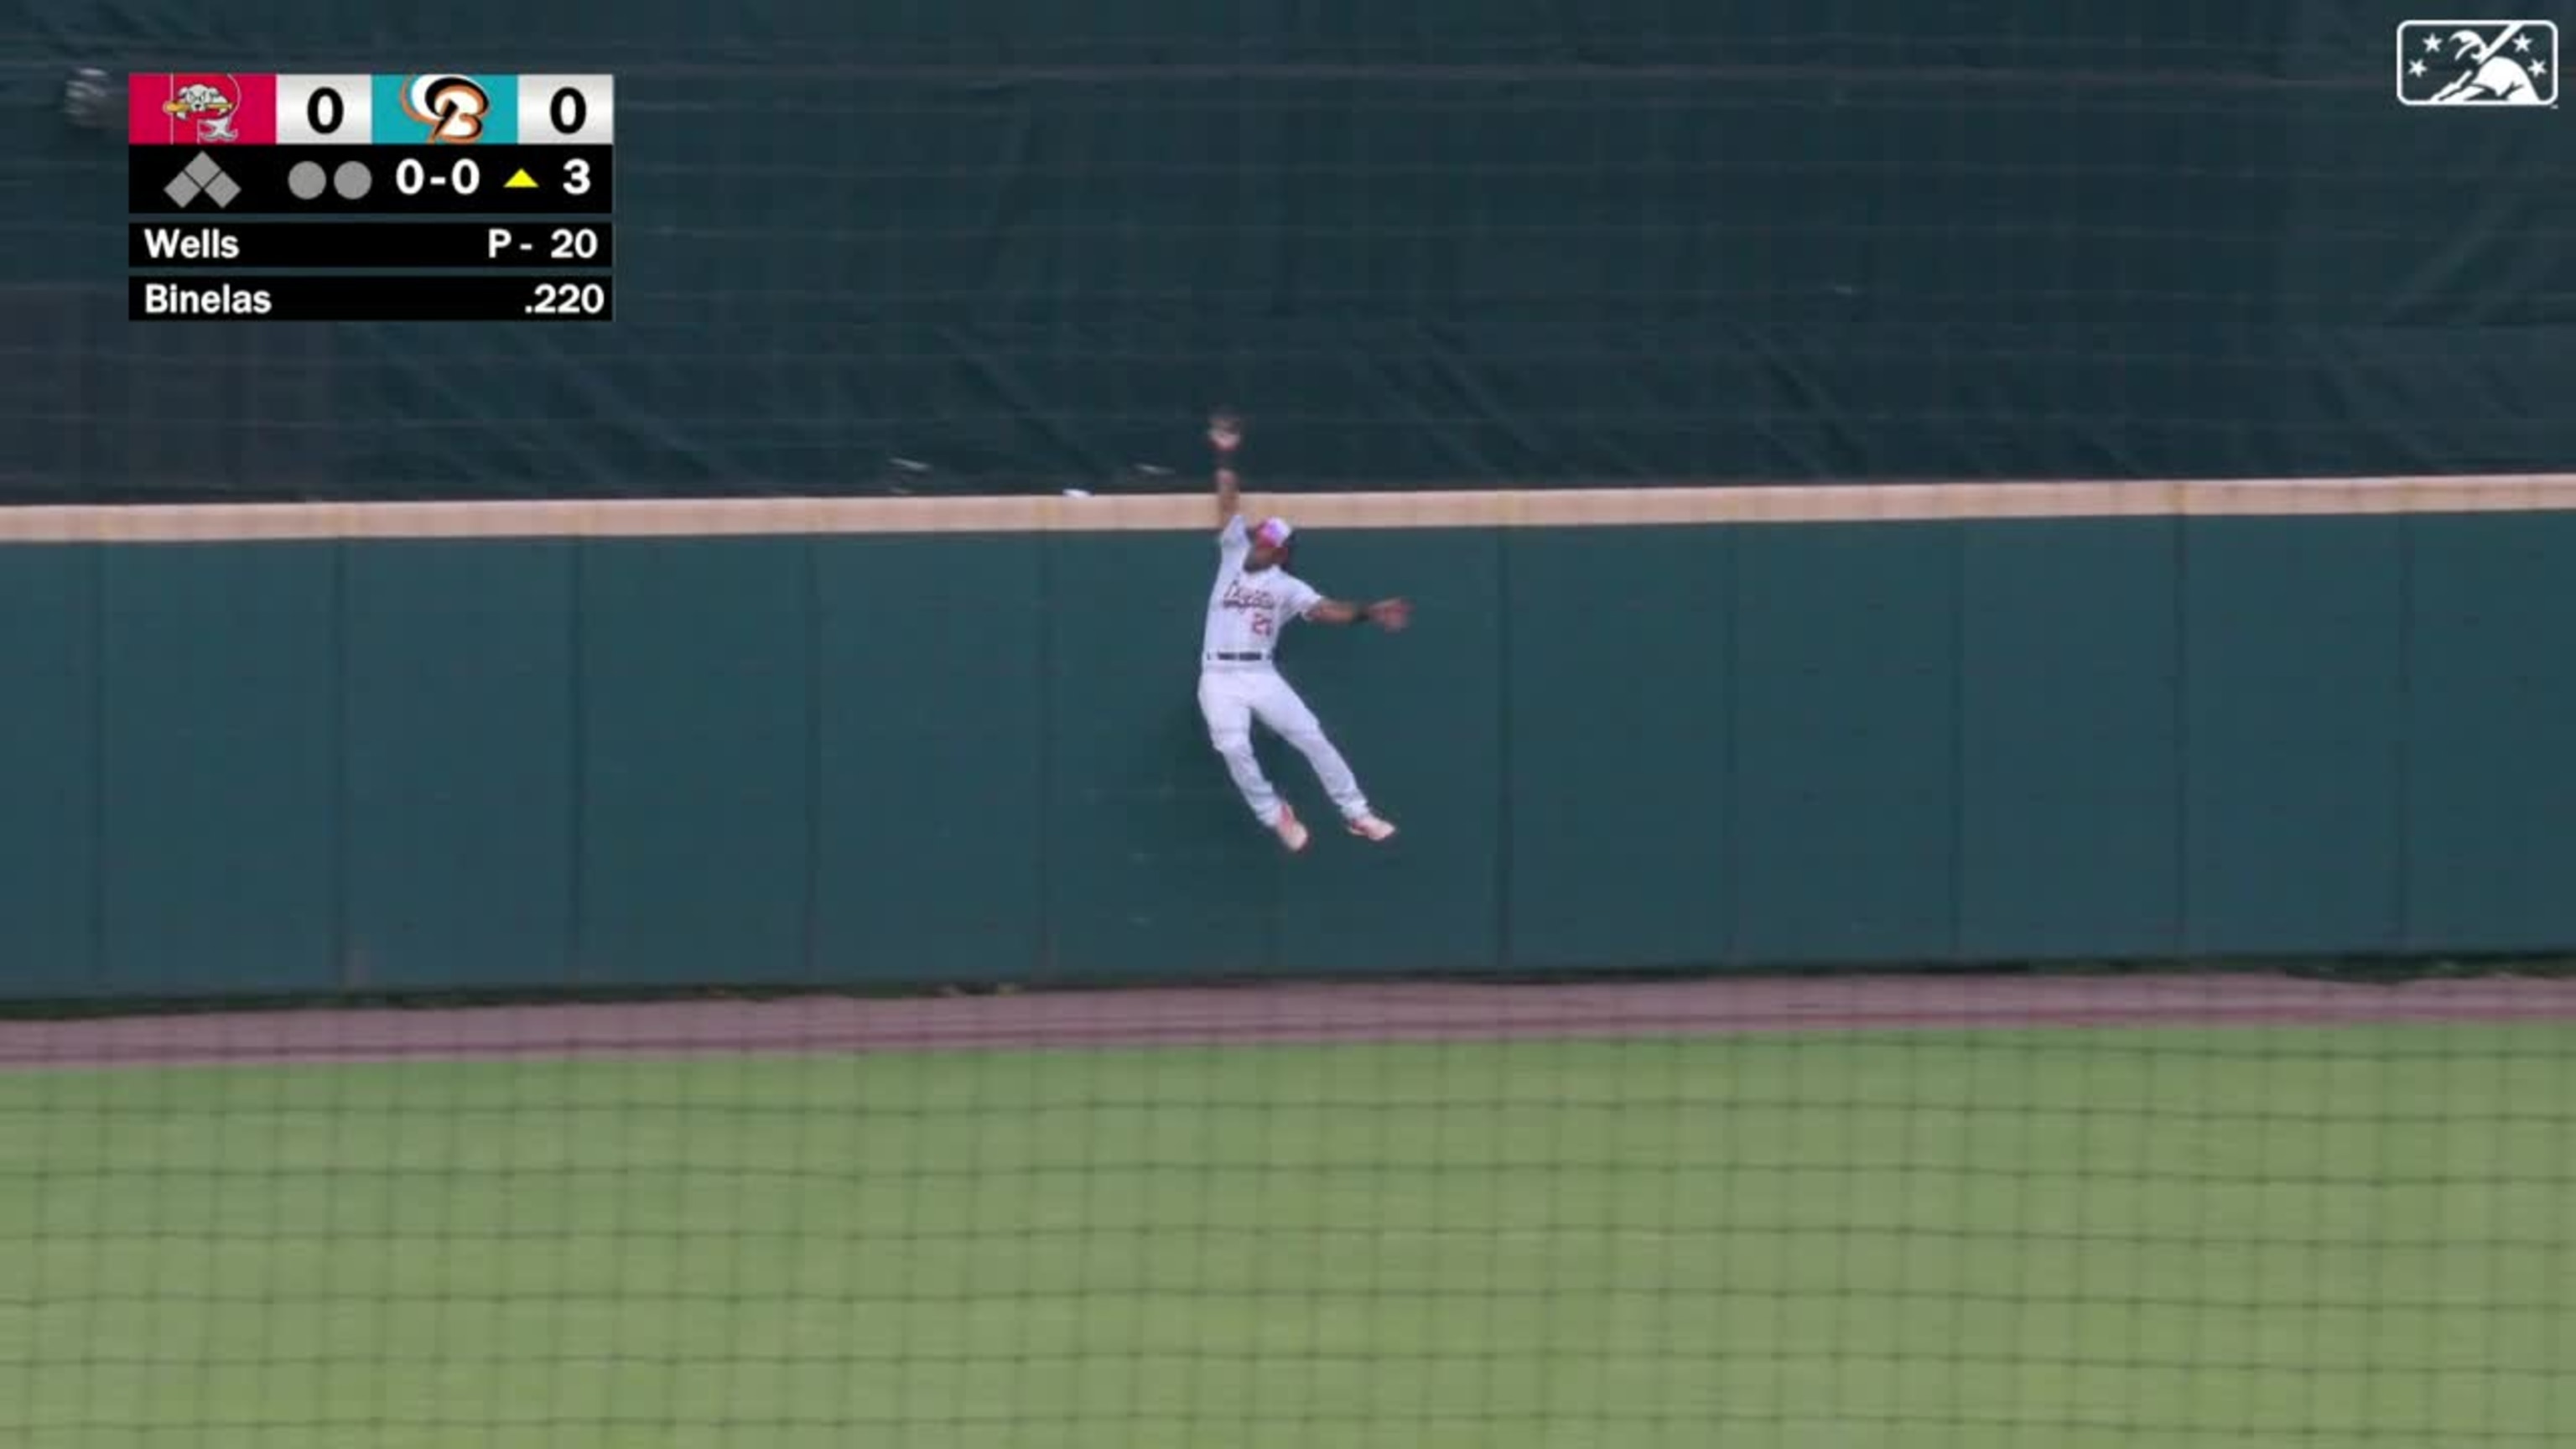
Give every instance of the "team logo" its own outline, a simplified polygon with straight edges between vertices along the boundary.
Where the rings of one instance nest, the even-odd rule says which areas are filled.
[[[128,77],[129,140],[131,144],[213,146],[274,144],[276,137],[276,76],[262,73],[130,73]]]
[[[471,144],[483,139],[493,107],[492,97],[483,85],[468,76],[450,75],[412,75],[405,80],[401,99],[404,111],[409,117],[429,127],[427,139],[432,143]]]
[[[2543,20],[2410,20],[2399,25],[2396,36],[2397,98],[2407,106],[2555,106],[2558,99],[2558,33],[2555,23]]]
[[[194,140],[200,144],[238,143],[241,139],[235,124],[244,102],[243,89],[237,77],[226,75],[172,78],[176,84],[170,99],[163,103],[162,110],[180,126],[194,125]]]

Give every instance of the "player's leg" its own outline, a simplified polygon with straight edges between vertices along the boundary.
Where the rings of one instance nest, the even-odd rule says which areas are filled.
[[[1202,675],[1197,696],[1212,744],[1224,762],[1235,786],[1258,822],[1275,833],[1293,850],[1303,848],[1307,834],[1262,770],[1251,741],[1252,705],[1239,676],[1210,673]]]
[[[1250,696],[1253,713],[1304,756],[1353,833],[1372,840],[1383,840],[1394,833],[1394,827],[1374,813],[1350,765],[1323,729],[1315,714],[1283,677],[1265,674]]]

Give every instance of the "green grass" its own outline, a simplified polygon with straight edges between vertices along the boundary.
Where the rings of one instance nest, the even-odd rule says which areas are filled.
[[[1187,1446],[1933,1446],[1981,1449],[2576,1443],[2576,1035],[2561,1027],[1873,1036],[1654,1041],[145,1071],[0,1077],[0,1442],[19,1449],[550,1449],[775,1446]]]

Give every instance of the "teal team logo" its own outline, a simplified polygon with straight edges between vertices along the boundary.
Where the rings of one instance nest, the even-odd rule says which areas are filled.
[[[2407,106],[2459,106],[2552,107],[2558,102],[2558,26],[2547,20],[2410,20],[2397,27],[2397,98]]]
[[[456,145],[515,144],[518,140],[518,89],[513,78],[450,73],[374,77],[374,123],[377,141]]]

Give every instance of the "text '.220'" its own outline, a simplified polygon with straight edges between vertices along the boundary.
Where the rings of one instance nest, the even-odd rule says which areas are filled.
[[[319,275],[129,278],[129,318],[136,321],[613,321],[613,283],[608,275],[520,276],[488,274],[398,277]]]

